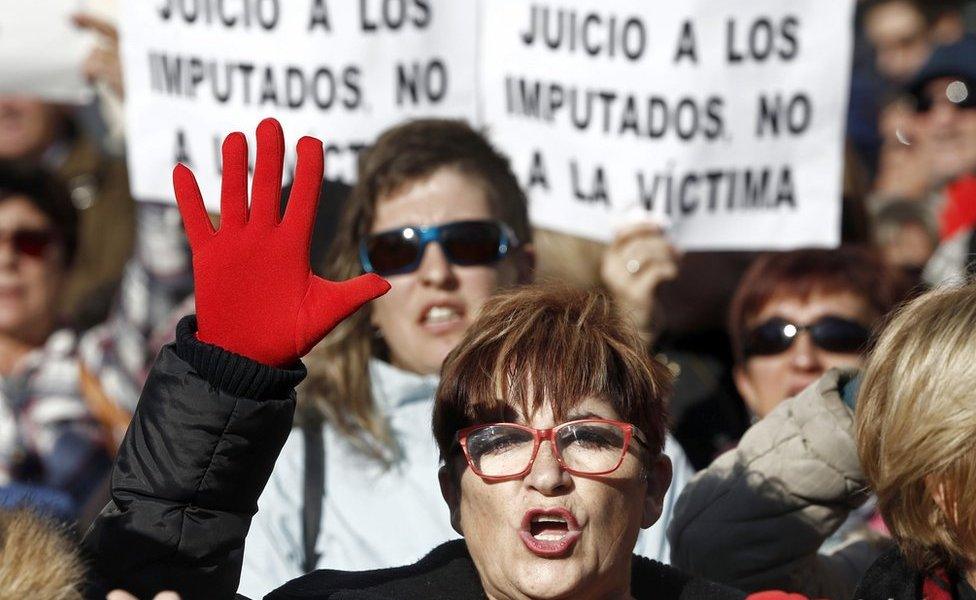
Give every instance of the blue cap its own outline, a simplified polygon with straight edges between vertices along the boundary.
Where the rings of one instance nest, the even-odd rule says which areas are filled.
[[[933,80],[945,77],[951,77],[976,82],[976,37],[967,34],[960,40],[951,44],[937,46],[921,69],[916,73],[907,87],[907,92],[918,98],[924,90],[925,85]]]

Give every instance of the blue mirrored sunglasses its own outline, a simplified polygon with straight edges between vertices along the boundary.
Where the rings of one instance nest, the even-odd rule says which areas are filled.
[[[494,264],[519,245],[519,241],[510,227],[498,220],[472,220],[453,222],[430,227],[409,226],[368,235],[361,240],[359,250],[360,261],[365,271],[384,276],[413,272],[421,264],[427,244],[437,242],[451,264],[466,266]]]

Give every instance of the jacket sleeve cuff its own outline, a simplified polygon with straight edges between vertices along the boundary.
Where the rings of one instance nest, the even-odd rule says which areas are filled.
[[[195,315],[189,315],[180,320],[176,329],[176,354],[189,364],[199,375],[216,388],[230,395],[252,399],[261,399],[271,397],[284,397],[305,378],[307,371],[299,360],[289,367],[281,368],[272,367],[214,345],[200,341],[197,337],[197,321]]]

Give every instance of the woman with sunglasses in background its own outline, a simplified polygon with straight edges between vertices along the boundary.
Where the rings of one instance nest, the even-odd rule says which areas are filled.
[[[730,324],[736,359],[735,383],[757,421],[736,447],[697,475],[680,498],[669,533],[674,564],[687,571],[751,591],[776,588],[805,593],[811,597],[850,598],[861,575],[884,548],[885,541],[871,521],[876,515],[872,502],[853,512],[868,499],[851,432],[857,369],[861,369],[873,330],[900,298],[901,286],[894,273],[871,250],[846,247],[834,250],[811,249],[765,255],[756,260],[744,276],[732,301]]]
[[[25,503],[70,523],[110,467],[110,458],[99,426],[89,411],[78,383],[78,335],[60,325],[57,316],[60,297],[77,247],[78,216],[66,188],[51,173],[36,167],[0,160],[0,509]]]
[[[352,192],[325,272],[330,279],[343,280],[369,271],[388,279],[392,290],[345,321],[306,358],[310,376],[299,392],[298,428],[293,431],[274,469],[246,542],[241,592],[256,597],[314,568],[363,569],[395,566],[414,562],[439,543],[455,537],[436,486],[437,448],[430,434],[429,421],[441,364],[471,325],[485,301],[500,290],[533,281],[534,253],[526,199],[507,161],[478,133],[459,120],[416,120],[389,129],[361,156],[357,183]],[[665,561],[670,553],[664,530],[678,492],[690,476],[689,463],[673,438],[668,436],[666,450],[676,466],[676,491],[667,495],[662,522],[641,536],[638,553]]]
[[[831,368],[860,368],[872,328],[895,304],[901,291],[894,275],[871,250],[854,247],[845,247],[835,250],[810,249],[764,255],[757,259],[743,276],[733,297],[730,310],[730,332],[736,364],[733,371],[736,386],[752,415],[758,419],[765,417],[782,401],[799,393]]]

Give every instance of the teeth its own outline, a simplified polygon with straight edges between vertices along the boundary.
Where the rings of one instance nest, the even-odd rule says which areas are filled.
[[[558,541],[564,538],[565,534],[544,533],[546,534],[542,534],[534,535],[533,538],[537,540],[544,541]]]
[[[532,522],[537,523],[558,523],[565,524],[568,522],[564,519],[559,517],[551,516],[540,516],[532,519]]]
[[[425,317],[425,321],[429,323],[437,323],[450,321],[458,318],[459,314],[456,310],[450,307],[442,306],[435,306],[428,311]]]

